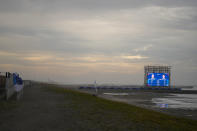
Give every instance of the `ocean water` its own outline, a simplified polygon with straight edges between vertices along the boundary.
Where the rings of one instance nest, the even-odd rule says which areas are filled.
[[[192,87],[194,88],[182,88],[182,90],[197,90],[197,86]]]
[[[156,104],[156,107],[165,108],[172,108],[187,109],[197,109],[197,94],[170,94],[169,96],[162,98],[152,98],[152,102]]]
[[[128,93],[104,93],[102,94],[106,95],[119,96],[126,96],[130,94]]]

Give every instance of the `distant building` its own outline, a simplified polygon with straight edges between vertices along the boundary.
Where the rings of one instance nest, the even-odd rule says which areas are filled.
[[[170,87],[171,81],[171,66],[153,66],[147,65],[149,66],[144,66],[144,86],[149,87]]]

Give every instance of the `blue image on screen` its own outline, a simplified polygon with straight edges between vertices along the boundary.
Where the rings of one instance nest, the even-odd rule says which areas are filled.
[[[169,86],[169,74],[167,73],[148,73],[147,76],[147,82],[148,86]]]

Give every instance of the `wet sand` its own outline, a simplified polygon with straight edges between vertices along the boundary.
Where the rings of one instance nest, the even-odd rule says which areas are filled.
[[[193,108],[196,107],[197,101],[194,104],[196,105],[192,105],[192,102],[191,104],[189,104],[193,106],[189,107],[183,103],[178,103],[178,104],[182,104],[181,106],[177,105],[174,105],[168,101],[162,101],[166,103],[159,102],[161,103],[159,104],[154,102],[153,100],[158,99],[164,99],[171,100],[171,98],[172,96],[174,100],[179,99],[181,98],[175,95],[180,95],[180,94],[184,96],[184,94],[189,95],[195,95],[197,96],[196,92],[189,91],[173,92],[165,91],[161,92],[155,91],[148,91],[120,90],[111,90],[109,89],[105,90],[102,89],[98,90],[98,96],[106,99],[123,102],[133,105],[134,105],[148,109],[154,110],[160,112],[180,117],[183,117],[191,119],[197,119],[197,108]],[[79,88],[80,91],[89,93],[94,94],[95,94],[95,90],[93,89],[84,89],[80,90]],[[183,100],[183,101],[187,98],[182,98]],[[175,103],[173,104],[177,104],[177,103]]]

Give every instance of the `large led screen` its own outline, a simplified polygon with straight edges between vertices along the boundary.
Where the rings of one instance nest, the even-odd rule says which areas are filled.
[[[148,73],[147,78],[147,82],[148,86],[169,86],[169,74],[167,73]]]

